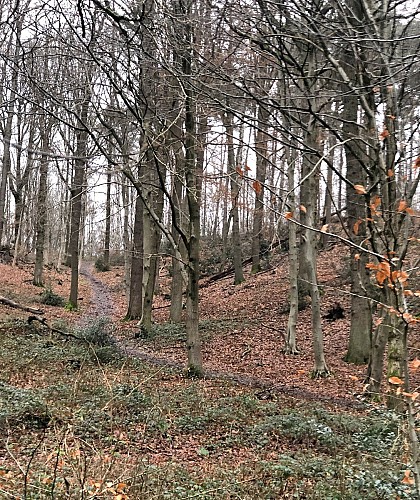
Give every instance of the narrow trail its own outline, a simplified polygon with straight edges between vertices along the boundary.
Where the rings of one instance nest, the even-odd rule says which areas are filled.
[[[335,407],[361,411],[365,410],[370,406],[361,401],[321,395],[299,387],[279,385],[268,379],[264,379],[249,375],[238,373],[230,373],[217,370],[205,369],[204,374],[205,379],[224,381],[260,390],[257,396],[263,399],[269,399],[277,395],[282,395],[297,399],[321,403]],[[82,318],[82,322],[99,317],[112,318],[114,309],[110,288],[94,275],[92,264],[82,263],[80,273],[90,284],[92,292],[92,304],[87,314]],[[142,350],[133,347],[133,339],[124,340],[116,338],[116,345],[126,356],[133,357],[153,365],[172,369],[181,373],[185,371],[185,363],[171,359],[163,358]]]
[[[82,262],[80,269],[80,274],[89,282],[92,292],[91,306],[90,306],[89,310],[82,320],[83,321],[97,317],[105,317],[111,318],[113,314],[114,310],[113,302],[111,297],[111,293],[107,285],[100,281],[93,273],[93,264],[91,263]]]

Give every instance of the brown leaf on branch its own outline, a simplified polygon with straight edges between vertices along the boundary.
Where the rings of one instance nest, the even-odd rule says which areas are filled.
[[[386,138],[390,135],[390,131],[389,133],[388,129],[384,128],[384,129],[379,135],[380,140],[384,140]]]
[[[255,180],[252,185],[252,186],[255,191],[257,195],[261,193],[262,191],[262,184],[257,180]]]
[[[366,194],[367,192],[364,186],[359,184],[356,184],[353,186],[357,194]]]

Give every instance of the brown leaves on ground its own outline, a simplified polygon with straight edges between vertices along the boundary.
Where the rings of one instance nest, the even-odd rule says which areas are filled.
[[[244,283],[234,286],[231,277],[220,280],[201,290],[200,316],[203,327],[203,356],[205,369],[257,378],[265,383],[306,393],[311,399],[332,400],[345,399],[354,401],[354,394],[362,392],[366,367],[346,364],[343,360],[347,349],[350,321],[349,287],[346,283],[345,249],[338,245],[329,251],[321,253],[318,262],[318,275],[322,293],[322,308],[325,313],[338,301],[344,309],[346,318],[331,322],[323,322],[325,354],[332,376],[322,380],[311,380],[310,375],[313,368],[311,315],[310,305],[299,313],[297,332],[298,356],[285,356],[283,352],[288,316],[288,264],[286,255],[276,256],[272,263],[273,268],[255,275],[247,275]],[[127,306],[126,289],[124,282],[124,269],[118,266],[105,273],[95,272],[92,266],[87,265],[88,275],[82,276],[80,282],[80,306],[78,312],[70,312],[58,307],[42,306],[48,321],[59,320],[76,323],[80,317],[94,312],[100,302],[113,305],[106,308],[117,326],[118,337],[127,347],[145,352],[151,355],[185,364],[186,354],[182,344],[171,342],[162,345],[133,338],[138,328],[135,321],[123,321]],[[0,264],[0,271],[3,277],[0,293],[26,305],[38,305],[42,290],[32,284],[32,265],[23,265],[16,267]],[[159,282],[159,292],[155,300],[154,320],[159,324],[168,321],[170,281],[167,269],[162,267]],[[70,274],[66,267],[59,271],[54,269],[46,270],[46,284],[56,293],[66,298],[69,294]],[[0,317],[26,317],[24,313],[1,306]],[[104,285],[99,287],[92,285],[92,279]]]
[[[323,324],[326,360],[333,376],[322,380],[312,380],[310,376],[313,366],[311,317],[310,306],[299,313],[297,339],[300,354],[296,356],[285,356],[283,352],[288,316],[288,268],[287,255],[276,256],[272,269],[255,275],[247,275],[244,283],[234,286],[231,277],[225,278],[201,290],[200,315],[203,326],[203,356],[205,369],[259,378],[266,383],[295,390],[297,394],[307,394],[311,399],[332,400],[340,399],[354,400],[354,394],[362,392],[366,367],[350,365],[343,361],[347,348],[350,316],[349,307],[348,285],[344,285],[344,249],[337,246],[328,252],[322,253],[318,264],[319,278],[323,293],[322,304],[325,313],[338,301],[345,309],[345,319]],[[158,357],[177,361],[181,364],[185,363],[186,353],[182,345],[171,343],[164,345],[133,339],[137,322],[120,323],[127,306],[122,285],[123,269],[117,268],[108,272],[95,275],[111,288],[121,338],[129,347],[143,350]],[[160,294],[155,301],[154,319],[158,323],[164,323],[169,317],[169,301],[164,298],[170,293],[170,282],[167,272],[163,269],[160,281]]]

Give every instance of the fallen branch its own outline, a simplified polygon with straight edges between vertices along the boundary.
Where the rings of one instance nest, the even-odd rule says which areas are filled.
[[[35,314],[43,314],[43,311],[40,309],[33,308],[26,306],[20,305],[22,304],[17,303],[12,300],[2,296],[0,296],[0,303],[2,303],[10,307],[14,308],[28,312]]]
[[[29,316],[27,321],[29,325],[30,324],[34,321],[38,321],[50,331],[58,334],[68,338],[72,338],[77,340],[79,341],[86,342],[86,340],[74,334],[60,330],[50,326],[47,322],[45,318],[39,317],[41,316],[31,315],[33,316]]]
[[[230,268],[208,277],[206,281],[200,284],[200,288],[207,288],[210,284],[225,278],[233,274],[235,270],[233,266]],[[272,244],[267,250],[262,253],[262,256],[270,252],[274,249],[288,241],[288,238],[284,238],[286,239],[279,240]],[[243,267],[252,263],[252,256],[242,261],[241,265]]]

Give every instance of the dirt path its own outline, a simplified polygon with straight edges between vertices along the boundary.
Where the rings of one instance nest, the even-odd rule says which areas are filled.
[[[84,316],[83,320],[99,317],[106,318],[110,318],[113,316],[114,308],[110,290],[107,285],[100,281],[93,273],[93,264],[91,263],[82,262],[80,269],[80,274],[89,282],[92,292],[91,305],[86,315]]]

